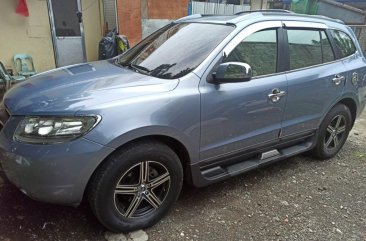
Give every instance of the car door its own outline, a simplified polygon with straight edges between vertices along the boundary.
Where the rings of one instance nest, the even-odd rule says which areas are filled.
[[[346,79],[344,66],[341,61],[336,61],[336,56],[330,41],[329,31],[326,31],[326,26],[322,24],[318,26],[317,24],[311,25],[311,28],[307,27],[309,24],[304,26],[300,23],[285,22],[288,42],[288,56],[289,62],[287,75],[288,85],[287,105],[282,125],[282,138],[290,136],[306,134],[316,130],[324,116],[340,97],[342,93]]]
[[[222,62],[238,62],[250,64],[254,75],[249,81],[237,83],[214,84],[207,82],[204,77],[199,86],[201,97],[201,125],[200,158],[203,163],[215,163],[219,158],[241,153],[252,148],[278,141],[278,137],[281,127],[281,121],[283,116],[286,100],[287,83],[285,74],[280,73],[280,61],[282,57],[277,54],[282,52],[277,40],[281,38],[281,22],[275,21],[251,26],[245,29],[235,38],[230,42],[224,50],[225,56],[215,63],[216,68]],[[211,73],[215,71],[215,67],[210,70],[207,78],[211,78]]]

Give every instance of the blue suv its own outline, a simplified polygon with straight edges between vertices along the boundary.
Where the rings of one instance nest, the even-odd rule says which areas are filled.
[[[283,11],[243,12],[232,16],[211,16],[193,15],[177,20],[157,31],[122,55],[109,60],[75,65],[57,69],[34,76],[10,90],[5,96],[0,113],[1,130],[0,135],[1,165],[9,180],[27,195],[36,200],[66,205],[78,205],[84,197],[88,199],[92,210],[103,225],[113,231],[129,231],[153,225],[165,214],[178,198],[184,180],[196,186],[201,187],[304,152],[309,152],[319,159],[330,159],[342,148],[355,121],[366,104],[366,60],[352,30],[340,21],[319,16],[306,16]]]

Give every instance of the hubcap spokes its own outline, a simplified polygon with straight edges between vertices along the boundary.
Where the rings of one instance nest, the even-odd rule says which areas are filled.
[[[326,149],[333,149],[337,147],[338,147],[344,136],[344,134],[346,130],[346,120],[344,116],[342,115],[338,115],[334,117],[330,123],[327,128],[326,133],[324,140],[324,145]]]
[[[160,207],[166,196],[169,190],[170,184],[170,174],[166,167],[160,163],[149,161],[145,161],[137,164],[132,167],[126,172],[123,174],[115,188],[114,193],[114,202],[117,209],[123,216],[128,217],[142,216]]]

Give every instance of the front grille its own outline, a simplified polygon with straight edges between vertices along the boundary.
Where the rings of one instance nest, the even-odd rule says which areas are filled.
[[[2,129],[10,117],[10,115],[8,111],[3,103],[1,103],[0,108],[0,130]]]

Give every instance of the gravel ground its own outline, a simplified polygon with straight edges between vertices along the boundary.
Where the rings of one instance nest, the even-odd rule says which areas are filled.
[[[188,186],[184,186],[181,196],[171,212],[159,223],[152,228],[125,236],[110,234],[96,221],[85,202],[79,208],[64,207],[35,202],[25,196],[9,183],[0,170],[0,240],[127,240],[146,240],[148,235],[149,240],[360,240],[366,241],[366,112],[358,121],[343,149],[335,158],[325,161],[318,161],[306,156],[298,156],[204,188],[199,189]]]

